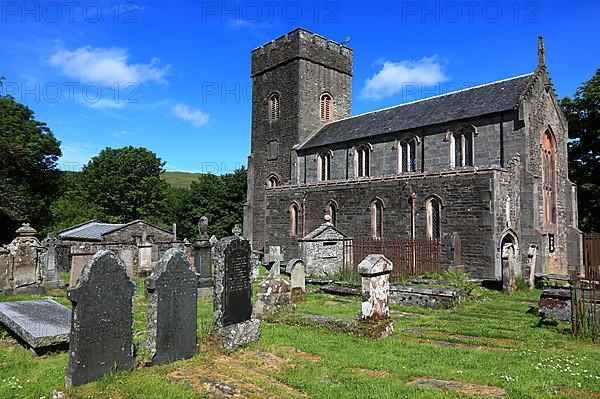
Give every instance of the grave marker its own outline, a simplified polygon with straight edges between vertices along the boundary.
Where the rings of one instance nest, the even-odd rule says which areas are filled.
[[[198,277],[192,270],[186,254],[181,250],[172,248],[167,251],[159,261],[156,270],[146,280],[146,289],[148,293],[148,350],[154,364],[163,364],[192,357],[196,353],[197,339],[197,295]]]
[[[85,265],[75,287],[69,288],[67,294],[73,306],[72,311],[70,337],[69,360],[65,380],[68,387],[81,385],[96,380],[108,372],[130,370],[134,365],[133,342],[133,297],[136,287],[127,273],[125,264],[112,252],[104,250],[95,254]]]
[[[300,259],[296,258],[291,260],[287,264],[286,269],[286,273],[290,275],[291,293],[293,303],[299,301],[306,299],[306,291],[305,282],[306,274],[304,261]]]

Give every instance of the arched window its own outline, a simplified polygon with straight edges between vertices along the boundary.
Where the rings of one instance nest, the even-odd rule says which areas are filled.
[[[371,235],[373,239],[381,239],[383,234],[383,204],[380,199],[376,199],[371,202],[370,206],[371,222]]]
[[[278,120],[280,115],[280,95],[277,93],[273,93],[269,98],[269,120],[272,121]]]
[[[331,176],[331,160],[332,156],[331,151],[327,150],[328,151],[323,151],[317,156],[318,166],[317,164],[318,176],[318,181],[326,181],[330,180]]]
[[[556,162],[555,158],[556,154],[556,142],[553,134],[548,128],[542,136],[541,143],[542,186],[543,192],[543,200],[544,222],[550,224],[554,224],[556,221],[556,196],[555,192],[556,182]]]
[[[416,146],[417,142],[416,138],[412,137],[404,139],[399,143],[398,148],[398,173],[415,172],[416,170]]]
[[[426,234],[429,239],[433,239],[438,240],[441,238],[441,204],[438,198],[432,197],[426,201]]]
[[[326,208],[326,212],[330,217],[330,221],[335,227],[337,224],[337,212],[338,208],[337,204],[334,200],[330,200],[332,201],[329,201]]]
[[[450,132],[450,168],[474,166],[474,138],[477,134],[475,127],[471,125],[462,126],[455,130]]]
[[[289,233],[291,237],[295,238],[300,236],[301,232],[300,212],[300,208],[297,203],[292,203],[289,208],[290,218],[290,228]]]
[[[357,147],[355,151],[355,161],[356,177],[368,177],[370,169],[370,149],[368,145],[362,145]]]
[[[327,93],[323,93],[320,98],[320,118],[322,122],[330,122],[333,118],[334,104],[333,97]]]
[[[270,175],[267,179],[266,183],[266,187],[269,188],[278,187],[280,184],[278,177],[275,175]]]

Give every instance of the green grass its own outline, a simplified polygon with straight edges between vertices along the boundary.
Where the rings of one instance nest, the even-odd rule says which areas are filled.
[[[170,171],[166,171],[161,175],[161,179],[167,182],[171,187],[178,188],[189,188],[193,182],[203,173],[180,172]]]
[[[293,367],[262,371],[272,379],[314,398],[469,398],[454,392],[418,388],[405,385],[416,378],[425,377],[453,380],[504,388],[508,390],[507,398],[577,398],[566,394],[554,394],[555,387],[563,387],[600,394],[600,349],[597,345],[570,337],[568,324],[549,324],[538,326],[539,319],[525,312],[539,297],[539,291],[516,292],[512,297],[479,288],[481,298],[450,309],[429,309],[410,307],[392,307],[397,310],[421,314],[418,318],[394,317],[394,333],[386,339],[371,340],[343,332],[335,332],[323,327],[289,325],[284,322],[290,313],[309,313],[342,317],[356,317],[360,309],[360,298],[335,296],[317,293],[312,289],[306,301],[273,317],[273,322],[263,322],[260,341],[247,347],[247,352],[268,351],[282,357],[289,356],[294,362]],[[133,372],[109,375],[96,382],[67,392],[70,398],[197,398],[203,396],[184,383],[170,383],[166,375],[184,367],[202,367],[209,362],[217,362],[215,351],[204,351],[192,359],[158,367],[140,367]],[[37,358],[7,337],[0,341],[0,398],[50,398],[54,389],[63,390],[64,369],[67,363],[67,353],[51,354]],[[144,357],[146,304],[141,283],[135,298],[135,344],[140,347],[139,356]],[[210,299],[200,299],[198,309],[199,339],[204,339],[212,320],[212,303]],[[313,362],[291,354],[291,347],[317,358]],[[440,347],[436,341],[454,342],[457,347]],[[371,376],[364,369],[383,373],[378,377]],[[22,297],[0,297],[0,300],[26,299]],[[262,366],[258,365],[247,372],[260,372]],[[62,295],[57,298],[62,303],[68,302]],[[229,357],[240,356],[240,352]]]

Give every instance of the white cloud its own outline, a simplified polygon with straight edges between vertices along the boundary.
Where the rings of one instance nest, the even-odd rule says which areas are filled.
[[[172,106],[171,111],[175,117],[181,120],[188,122],[196,127],[200,127],[204,126],[208,123],[210,118],[208,114],[196,109],[192,109],[186,105],[180,103]]]
[[[128,83],[134,83],[138,84],[148,82],[164,83],[170,64],[160,68],[158,59],[154,58],[148,64],[136,63],[128,63],[129,54],[125,49],[113,48],[94,48],[90,46],[85,46],[72,51],[64,49],[59,50],[50,57],[48,61],[49,65],[60,68],[65,75],[84,83],[96,83],[111,86],[117,83],[124,85]]]
[[[418,61],[408,60],[398,62],[384,61],[382,69],[366,81],[361,91],[361,97],[369,99],[378,99],[391,96],[396,94],[409,85],[427,86],[439,83],[448,79],[444,72],[444,65],[439,61],[437,56],[425,57]]]
[[[125,106],[125,102],[119,102],[112,100],[102,99],[91,101],[87,101],[82,98],[82,103],[87,106],[93,109],[120,109]]]

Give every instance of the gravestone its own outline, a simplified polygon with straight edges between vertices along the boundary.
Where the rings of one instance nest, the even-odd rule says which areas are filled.
[[[503,244],[502,251],[502,276],[503,292],[506,294],[512,294],[516,288],[514,262],[515,264],[515,247],[513,243],[508,242]]]
[[[70,288],[75,286],[85,266],[91,257],[94,255],[95,251],[94,250],[83,245],[75,249],[72,249],[71,262],[69,284]]]
[[[535,273],[535,269],[537,254],[538,245],[534,243],[531,243],[528,250],[528,258],[527,262],[528,268],[528,284],[530,289],[534,288]]]
[[[371,254],[358,264],[358,271],[362,279],[362,307],[361,318],[364,322],[374,324],[381,330],[377,333],[381,337],[387,336],[391,334],[393,330],[393,325],[389,313],[389,276],[393,268],[393,263],[382,254]],[[387,320],[387,323],[379,323],[383,320]]]
[[[208,296],[212,295],[213,289],[212,262],[212,244],[207,233],[208,225],[208,218],[204,216],[200,218],[198,225],[198,235],[197,239],[194,243],[193,248],[194,268],[199,277],[198,295],[203,296]]]
[[[252,310],[251,296],[252,292],[250,277],[250,255],[251,251],[249,241],[240,236],[239,227],[234,229],[234,236],[227,237],[218,241],[214,249],[214,261],[215,275],[213,299],[214,303],[213,332],[218,338],[220,344],[223,348],[232,349],[250,342],[258,340],[260,332],[260,321],[251,318]]]
[[[42,241],[42,245],[47,249],[43,257],[41,270],[42,278],[42,285],[46,288],[56,288],[63,287],[64,285],[61,279],[57,268],[57,264],[56,260],[57,256],[57,250],[58,240],[56,236],[50,234]]]
[[[259,270],[260,258],[258,254],[252,251],[250,259],[251,269],[251,280],[252,282],[256,281],[259,277]]]
[[[133,342],[133,297],[136,287],[127,273],[125,264],[112,252],[103,250],[98,252],[86,263],[75,287],[69,288],[67,293],[72,306],[69,358],[65,381],[68,387],[81,385],[96,380],[105,374],[114,371],[130,370],[134,365]]]
[[[264,256],[264,260],[267,265],[269,265],[269,275],[275,277],[280,275],[281,262],[284,260],[284,256],[281,252],[281,246],[269,246],[269,252]]]
[[[282,278],[278,272],[279,270],[279,265],[278,262],[273,265],[267,279],[260,283],[253,312],[253,317],[260,319],[271,314],[282,307],[291,304],[291,286],[289,282]]]
[[[71,321],[71,310],[64,306],[50,299],[40,300],[5,302],[0,303],[0,321],[4,327],[11,331],[27,344],[34,353],[40,354],[49,349],[59,348],[68,344]]]
[[[197,339],[197,297],[198,277],[194,272],[184,251],[172,248],[166,251],[158,263],[156,270],[146,279],[145,284],[148,295],[148,339],[147,343],[148,351],[154,364],[163,364],[192,357],[196,353]]]
[[[286,269],[286,273],[290,276],[291,292],[292,301],[294,302],[303,301],[306,297],[306,290],[305,281],[306,275],[305,266],[304,262],[300,259],[295,258],[291,260],[287,263]]]
[[[457,270],[464,271],[464,266],[462,262],[462,241],[459,233],[454,232],[452,237],[453,241],[452,247],[453,253],[453,267]]]

